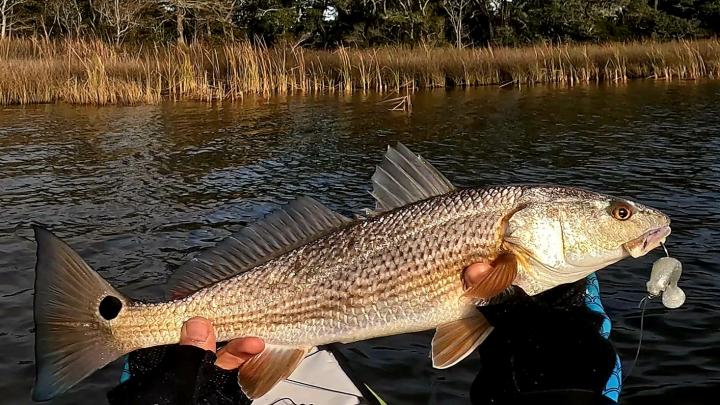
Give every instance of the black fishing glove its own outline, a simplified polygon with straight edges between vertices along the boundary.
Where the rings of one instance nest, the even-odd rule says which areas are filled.
[[[615,365],[616,353],[610,342],[599,333],[603,317],[588,309],[584,302],[586,280],[559,287],[533,297],[529,296],[517,287],[502,303],[478,308],[495,328],[479,349],[481,369],[472,386],[471,399],[473,404],[598,404],[615,403],[601,395]]]
[[[226,371],[214,365],[216,357],[215,353],[188,345],[168,345],[141,350],[131,353],[129,359],[131,378],[110,391],[107,396],[111,405],[127,404],[140,405],[244,405],[252,403],[239,389],[236,370]]]

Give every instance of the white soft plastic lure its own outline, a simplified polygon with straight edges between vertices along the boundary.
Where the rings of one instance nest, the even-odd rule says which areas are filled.
[[[638,359],[643,340],[644,320],[646,306],[648,301],[656,297],[661,296],[661,300],[664,306],[669,309],[676,309],[683,305],[686,297],[684,292],[677,284],[682,272],[682,265],[679,260],[670,256],[663,242],[661,244],[667,256],[655,261],[652,268],[650,278],[646,285],[648,295],[640,301],[639,307],[641,308],[639,340],[635,357],[623,379],[624,382],[630,375]]]
[[[682,263],[677,259],[669,256],[666,249],[667,257],[661,258],[654,262],[651,273],[650,280],[646,283],[647,290],[651,297],[661,296],[662,303],[666,308],[673,309],[678,308],[684,304],[686,297],[684,292],[677,284],[682,273]]]

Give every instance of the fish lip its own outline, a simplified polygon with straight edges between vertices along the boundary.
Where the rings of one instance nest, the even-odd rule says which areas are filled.
[[[651,229],[639,237],[623,244],[623,246],[628,253],[634,258],[642,256],[664,243],[666,239],[671,233],[671,229],[669,225],[665,225]]]

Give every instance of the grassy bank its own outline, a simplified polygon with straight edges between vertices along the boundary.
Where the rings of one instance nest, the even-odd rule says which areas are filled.
[[[198,44],[187,46],[147,45],[143,47],[115,48],[99,41],[69,41],[51,42],[29,39],[0,40],[0,104],[63,102],[88,104],[131,103],[156,103],[162,100],[241,100],[245,95],[302,92],[348,92],[368,90],[394,93],[410,82],[415,88],[492,85],[528,85],[550,83],[572,85],[602,81],[621,82],[634,78],[649,78],[658,80],[691,79],[720,76],[720,40],[710,40],[657,43],[614,43],[602,45],[569,45],[516,48],[479,48],[473,49],[384,47],[373,49],[342,48],[332,51],[321,51],[284,47],[268,48],[243,42],[214,46]]]

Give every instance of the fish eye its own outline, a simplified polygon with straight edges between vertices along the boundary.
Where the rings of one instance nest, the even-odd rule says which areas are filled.
[[[623,203],[619,203],[614,205],[611,212],[612,216],[617,220],[624,221],[628,219],[632,216],[633,212],[632,208],[628,205]]]

